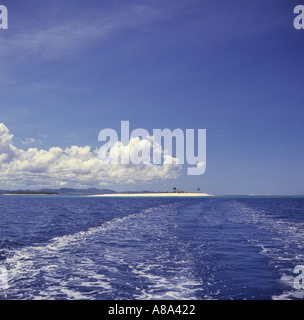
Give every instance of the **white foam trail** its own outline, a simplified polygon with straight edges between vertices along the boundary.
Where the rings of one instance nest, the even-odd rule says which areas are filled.
[[[304,247],[304,223],[288,221],[275,217],[269,217],[264,210],[256,210],[249,207],[242,203],[236,201],[230,204],[229,218],[232,222],[250,224],[259,230],[264,233],[264,239],[261,235],[256,239],[247,239],[255,246],[261,248],[260,253],[268,257],[270,262],[281,275],[280,281],[286,288],[285,292],[280,295],[274,295],[272,298],[276,300],[281,299],[304,299],[304,292],[300,290],[295,290],[293,282],[294,278],[293,269],[297,264],[304,264],[304,255],[302,254]],[[285,265],[288,261],[294,267],[286,270]]]
[[[173,226],[170,220],[181,203],[178,203],[151,208],[122,218],[117,218],[104,223],[100,226],[91,228],[86,231],[81,231],[74,234],[51,238],[46,245],[29,246],[16,250],[7,250],[5,264],[9,272],[9,295],[19,299],[92,299],[95,295],[109,297],[115,293],[115,297],[119,298],[120,291],[113,285],[123,277],[136,277],[150,284],[148,290],[140,285],[140,281],[136,281],[138,287],[134,289],[133,297],[140,299],[194,299],[196,291],[203,286],[201,282],[191,278],[191,272],[179,266],[180,273],[173,275],[169,272],[161,274],[154,273],[160,269],[155,269],[152,265],[146,266],[130,259],[129,253],[133,251],[132,242],[142,246],[144,252],[149,249],[154,252],[159,244],[158,240],[164,237],[168,238],[168,227]],[[184,256],[185,261],[176,261],[183,265],[191,265],[190,257]],[[145,241],[147,235],[152,235],[154,242],[150,243]],[[120,248],[121,243],[128,244],[125,248]],[[96,243],[101,243],[97,252]],[[121,267],[125,268],[125,273],[121,273]]]
[[[195,293],[200,290],[202,290],[202,282],[197,280],[191,279],[188,277],[184,276],[184,272],[182,270],[176,275],[170,278],[152,274],[152,269],[162,268],[156,265],[152,268],[152,266],[143,266],[138,266],[132,271],[141,279],[145,279],[149,284],[148,289],[142,290],[140,294],[136,295],[136,299],[151,300],[167,300],[174,299],[185,300],[187,299],[192,300],[196,299]]]

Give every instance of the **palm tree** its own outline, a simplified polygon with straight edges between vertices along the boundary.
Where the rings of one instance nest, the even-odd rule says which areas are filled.
[[[197,191],[200,192],[200,188],[197,188]]]
[[[175,187],[173,187],[174,192],[176,192],[177,188]]]

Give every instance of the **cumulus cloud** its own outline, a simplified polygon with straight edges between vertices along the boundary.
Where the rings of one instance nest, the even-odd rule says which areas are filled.
[[[149,137],[143,138],[142,139],[138,137],[130,138],[128,145],[125,145],[120,141],[115,142],[111,148],[105,144],[100,148],[98,158],[103,163],[126,163],[123,161],[131,162],[134,164],[148,164],[152,162],[155,164],[159,164],[153,159],[160,159],[160,164],[162,160],[164,165],[177,165],[177,158],[172,157],[167,150],[163,150],[162,146],[157,142],[152,140],[155,138],[153,136]]]
[[[0,123],[0,176],[1,186],[14,187],[20,188],[25,186],[32,187],[68,186],[85,187],[96,185],[104,186],[110,183],[132,184],[133,183],[146,183],[155,182],[164,179],[173,179],[179,177],[181,170],[180,166],[175,163],[170,164],[154,165],[150,163],[137,165],[103,164],[98,160],[98,150],[92,150],[90,146],[81,147],[77,146],[72,146],[64,149],[57,147],[53,147],[48,150],[33,148],[29,148],[25,150],[17,148],[13,145],[13,136],[5,125]],[[130,145],[134,145],[135,141],[130,141]]]
[[[12,144],[13,135],[9,133],[9,131],[7,127],[4,124],[0,123],[0,163],[5,163],[11,160],[15,155],[16,149]]]

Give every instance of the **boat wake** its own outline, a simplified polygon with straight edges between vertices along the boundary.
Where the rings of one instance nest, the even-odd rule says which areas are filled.
[[[230,211],[229,219],[234,222],[253,226],[252,235],[248,234],[248,242],[260,250],[260,254],[264,255],[268,260],[269,265],[273,267],[279,274],[279,278],[284,288],[284,293],[272,296],[273,300],[290,299],[304,299],[304,291],[295,289],[294,286],[294,279],[296,275],[292,273],[296,265],[303,265],[304,259],[304,223],[291,221],[278,217],[273,213],[266,212],[265,210],[250,208],[252,207],[236,201],[230,204]]]
[[[9,287],[6,291],[6,295],[14,299],[150,299],[195,299],[195,294],[201,284],[191,276],[191,258],[176,252],[176,236],[174,232],[176,213],[177,208],[182,204],[173,203],[147,209],[135,214],[131,214],[123,218],[116,218],[99,226],[70,235],[52,238],[45,244],[41,245],[37,244],[17,249],[4,249],[6,267],[9,275],[8,282]],[[169,260],[173,261],[168,268]]]

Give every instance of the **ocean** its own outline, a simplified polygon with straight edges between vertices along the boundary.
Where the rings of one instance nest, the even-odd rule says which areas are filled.
[[[0,299],[72,299],[117,300],[186,300],[300,299],[304,299],[304,289],[296,289],[294,285],[295,276],[294,269],[297,265],[304,265],[304,197],[217,197],[195,198],[111,198],[60,196],[25,196],[0,196],[0,267],[7,269],[7,286],[0,288]]]

